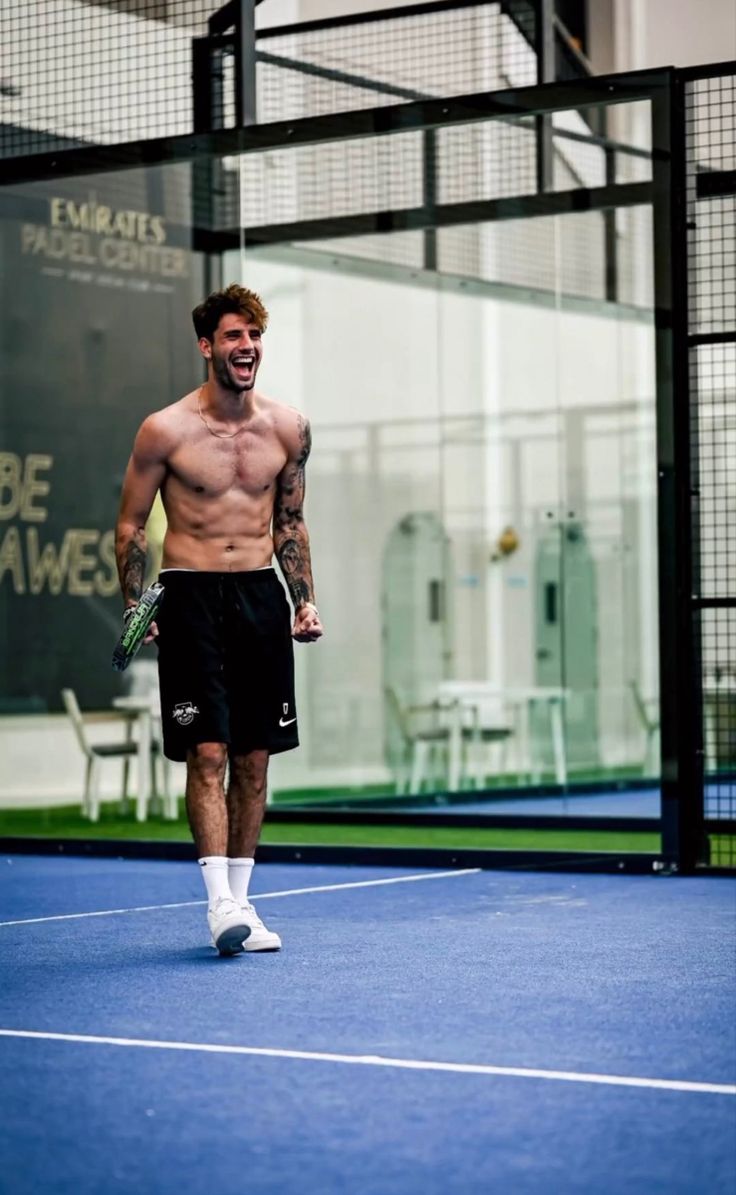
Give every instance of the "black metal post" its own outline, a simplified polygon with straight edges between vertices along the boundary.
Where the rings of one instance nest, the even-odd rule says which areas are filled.
[[[706,857],[706,843],[703,810],[702,723],[700,714],[696,621],[693,610],[692,509],[687,323],[687,255],[685,193],[685,138],[682,93],[672,70],[663,73],[667,86],[656,90],[651,101],[653,168],[656,385],[657,417],[659,613],[662,820],[663,855],[674,869],[689,873]]]
[[[618,302],[618,249],[616,223],[617,212],[615,208],[609,208],[603,211],[604,237],[605,289],[605,297],[609,302]],[[605,164],[605,186],[616,186],[616,154],[612,147],[606,144],[604,152]],[[608,111],[604,108],[601,113],[603,137],[607,137]]]
[[[236,123],[240,126],[255,124],[257,119],[256,76],[256,45],[255,14],[256,0],[237,0],[236,18],[234,23],[235,83],[235,95]]]
[[[210,24],[210,32],[207,37],[192,39],[192,54],[193,129],[195,133],[209,133],[223,126],[224,108],[223,55],[224,51],[222,34]],[[206,156],[192,162],[192,249],[197,252],[201,241],[200,231],[203,227],[212,233],[219,222],[217,204],[223,193],[224,183],[222,164],[219,156]],[[203,252],[203,284],[206,294],[222,286],[222,253],[210,251]]]
[[[555,45],[554,0],[537,0],[536,7],[535,43],[537,61],[537,80],[539,84],[555,81]],[[552,117],[547,115],[537,115],[535,119],[536,131],[536,165],[537,191],[542,192],[551,190],[553,185],[553,152]]]
[[[212,129],[213,125],[211,82],[211,43],[209,37],[201,37],[192,39],[192,86],[193,108],[193,128],[195,132],[206,132]]]
[[[437,197],[437,135],[435,130],[427,130],[423,135],[423,195],[424,205],[433,223],[424,230],[424,269],[431,271],[436,270],[438,262],[437,249],[437,230],[434,226],[433,214],[435,210]]]

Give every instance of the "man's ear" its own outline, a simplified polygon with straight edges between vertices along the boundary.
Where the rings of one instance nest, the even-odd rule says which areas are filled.
[[[199,349],[202,355],[206,360],[210,360],[212,356],[212,343],[205,337],[201,337],[198,342]]]

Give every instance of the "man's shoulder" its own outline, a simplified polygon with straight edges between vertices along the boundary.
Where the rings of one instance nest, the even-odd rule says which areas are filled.
[[[299,460],[303,465],[309,456],[311,449],[311,431],[308,419],[305,414],[292,406],[274,401],[272,418],[278,435],[285,450],[291,460]]]
[[[186,423],[195,411],[196,404],[195,391],[164,407],[150,413],[144,421],[144,426],[149,425],[152,429],[164,430],[180,428]]]
[[[257,400],[259,406],[263,413],[281,421],[289,421],[294,420],[302,414],[294,407],[280,400],[259,392]]]
[[[143,421],[139,429],[138,438],[148,449],[170,450],[185,431],[191,408],[191,395],[186,395],[181,399],[149,414]]]
[[[307,417],[295,407],[278,400],[264,396],[259,396],[262,411],[272,422],[281,435],[298,438],[302,433],[304,427],[308,425]]]

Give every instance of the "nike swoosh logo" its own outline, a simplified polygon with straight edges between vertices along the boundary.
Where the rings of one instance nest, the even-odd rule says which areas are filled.
[[[296,717],[288,720],[280,719],[279,724],[280,727],[285,727],[297,721]]]

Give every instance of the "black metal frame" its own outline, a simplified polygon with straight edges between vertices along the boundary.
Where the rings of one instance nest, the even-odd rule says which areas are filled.
[[[571,109],[592,108],[649,99],[668,88],[669,76],[661,70],[644,72],[636,71],[563,83],[552,83],[451,97],[413,100],[405,103],[285,121],[221,129],[107,145],[90,145],[3,160],[2,186],[73,176],[80,176],[249,153],[413,131],[418,132],[484,121],[534,117]],[[585,189],[579,189],[568,210],[585,210],[587,205]],[[618,185],[608,189],[611,207],[618,203]],[[637,155],[640,151],[612,142],[617,149]],[[591,133],[590,143],[603,145],[606,139]]]
[[[234,103],[236,125],[243,127],[256,123],[256,52],[255,9],[259,0],[230,0],[208,19],[208,36],[192,39],[192,58],[193,128],[198,131],[221,127],[224,96],[222,66],[225,53],[232,54],[235,68]]]
[[[594,210],[613,212],[619,206],[651,203],[654,212],[655,310],[659,547],[659,605],[662,732],[662,855],[627,858],[591,852],[472,852],[485,865],[539,866],[694,871],[706,858],[697,630],[693,612],[686,285],[686,235],[684,211],[684,126],[682,106],[682,74],[666,69],[578,79],[571,82],[543,81],[552,71],[555,51],[550,0],[538,0],[538,49],[541,81],[537,86],[443,98],[417,98],[395,105],[262,125],[255,123],[255,0],[232,0],[210,23],[209,36],[195,44],[195,131],[190,135],[107,146],[88,146],[6,160],[2,182],[6,185],[190,161],[211,180],[210,167],[224,156],[414,131],[423,133],[426,165],[423,206],[409,211],[382,211],[339,219],[244,230],[248,243],[262,244],[415,228],[426,229],[425,266],[435,265],[434,229],[451,224]],[[452,205],[436,205],[434,186],[435,133],[438,129],[480,121],[532,119],[537,130],[538,194]],[[555,111],[591,109],[646,99],[651,105],[653,182],[616,184],[612,166],[615,151],[632,149],[609,142],[603,132],[572,136],[606,147],[607,175],[603,188],[551,191],[551,116]],[[237,49],[237,128],[217,129],[217,63],[226,46]],[[195,246],[216,257],[243,237],[243,230],[216,230],[211,226],[195,231]],[[422,852],[422,859],[438,861],[468,862],[468,851]],[[378,18],[374,12],[296,26],[298,30]],[[314,848],[284,848],[284,857],[312,858]],[[454,5],[443,2],[404,9],[407,15]],[[607,297],[616,298],[615,272],[607,271]],[[274,847],[262,849],[262,857],[276,857]],[[287,27],[258,35],[266,37],[289,31]],[[103,844],[84,844],[84,850],[103,849]],[[317,848],[321,859],[330,855],[330,848]],[[612,219],[607,239],[613,249]]]
[[[691,471],[687,287],[687,236],[685,210],[685,127],[681,80],[671,70],[667,91],[652,100],[654,219],[655,310],[658,403],[657,408],[659,571],[661,772],[663,854],[684,872],[692,872],[699,863],[707,862],[707,837],[705,831],[702,720],[698,666],[699,650],[697,621],[692,618],[693,568],[692,519],[693,485]]]
[[[697,462],[699,457],[699,389],[695,349],[700,346],[736,343],[736,325],[727,331],[690,334],[689,298],[696,288],[692,278],[688,277],[688,243],[693,213],[686,208],[686,189],[694,182],[696,200],[736,194],[736,170],[697,173],[694,180],[688,174],[686,92],[688,85],[697,80],[725,75],[736,76],[736,62],[686,68],[676,73],[678,114],[683,130],[681,150],[683,163],[682,194],[684,228],[678,252],[683,255],[683,321],[681,367],[687,371],[688,391],[682,398],[688,402],[690,470],[688,502],[683,501],[683,518],[687,518],[691,542],[691,563],[690,586],[683,604],[682,617],[689,619],[694,653],[693,665],[696,677],[691,714],[696,728],[694,740],[696,779],[699,784],[705,784],[704,703],[702,684],[702,611],[736,608],[736,593],[715,597],[704,591],[701,570],[701,526],[700,521],[701,479]],[[680,836],[691,863],[708,862],[708,831],[734,834],[733,822],[702,822],[702,810],[681,810]],[[719,777],[733,787],[735,777],[731,776]]]

